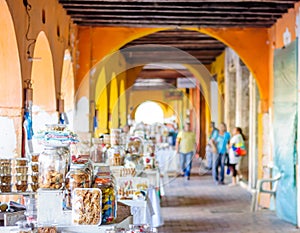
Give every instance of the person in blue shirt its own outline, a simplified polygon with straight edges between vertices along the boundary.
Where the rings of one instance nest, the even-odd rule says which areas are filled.
[[[212,173],[214,180],[217,184],[224,184],[225,168],[225,155],[227,152],[227,146],[230,140],[230,135],[227,131],[227,128],[225,123],[221,123],[220,125],[218,134],[212,135],[212,137],[210,141],[213,148],[213,164]],[[219,167],[220,169],[220,178],[219,175]]]
[[[207,164],[206,169],[208,170],[212,170],[213,160],[213,150],[211,144],[209,142],[212,138],[216,138],[218,134],[219,130],[215,127],[215,122],[212,121],[210,125],[210,135],[208,140],[208,144],[207,144],[205,149],[206,153]]]

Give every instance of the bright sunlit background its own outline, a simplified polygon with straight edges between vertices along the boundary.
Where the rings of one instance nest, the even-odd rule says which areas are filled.
[[[147,124],[159,123],[163,123],[164,121],[164,115],[163,111],[160,106],[156,103],[151,101],[149,101],[142,103],[137,109],[135,115],[135,119],[136,123],[143,122]]]

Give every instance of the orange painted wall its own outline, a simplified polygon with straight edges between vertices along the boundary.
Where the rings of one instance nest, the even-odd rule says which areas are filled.
[[[78,33],[79,67],[76,77],[75,87],[77,88],[80,84],[90,69],[90,68],[109,54],[118,50],[123,46],[133,40],[156,32],[163,29],[157,28],[135,28],[113,27],[96,28],[88,27],[79,27]]]
[[[268,29],[239,29],[235,28],[223,29],[203,29],[189,28],[186,30],[193,30],[205,33],[221,41],[235,50],[254,75],[257,81],[261,95],[262,100],[265,102],[266,109],[268,108],[269,88],[270,66],[270,49]],[[76,78],[76,87],[78,87],[83,78],[89,70],[90,66],[98,62],[104,57],[110,53],[119,49],[127,43],[133,40],[161,30],[167,30],[162,28],[147,29],[143,28],[93,28],[79,27],[79,50],[80,54],[79,59],[79,69]]]
[[[29,79],[31,76],[32,62],[28,62],[27,55],[28,46],[32,43],[32,44],[29,48],[30,55],[33,56],[34,46],[35,46],[34,41],[42,30],[48,39],[51,51],[52,57],[55,62],[53,67],[48,67],[48,69],[53,69],[56,94],[57,96],[60,91],[61,85],[61,79],[64,55],[65,50],[69,48],[73,56],[73,61],[75,61],[75,50],[76,46],[75,41],[77,34],[76,26],[72,23],[70,18],[66,13],[65,9],[56,1],[47,1],[33,0],[28,1],[31,5],[31,10],[28,12],[30,16],[30,23],[26,13],[25,6],[23,5],[23,1],[6,1],[10,10],[14,23],[18,46],[21,65],[21,71],[23,80]],[[26,40],[26,31],[29,25],[29,29],[27,37],[31,40]],[[42,21],[43,10],[45,13],[45,22]]]

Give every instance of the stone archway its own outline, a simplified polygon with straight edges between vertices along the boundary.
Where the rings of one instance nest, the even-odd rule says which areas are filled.
[[[71,57],[70,51],[69,50],[65,50],[64,61],[63,63],[61,85],[61,97],[64,101],[64,110],[66,114],[70,129],[73,129],[73,125],[74,105],[74,98],[75,94],[74,83],[74,78],[73,63]]]
[[[33,55],[33,61],[32,68],[31,79],[33,86],[33,100],[32,113],[33,131],[34,133],[41,129],[45,128],[45,124],[58,123],[58,116],[56,110],[56,106],[55,85],[52,55],[48,40],[45,33],[42,30],[37,37]],[[39,150],[41,149],[38,145],[34,145],[34,150]]]
[[[5,0],[0,0],[0,23],[2,32],[0,36],[0,78],[1,83],[0,88],[1,95],[0,96],[0,150],[1,156],[12,158],[21,155],[22,121],[22,115],[21,111],[22,105],[22,84],[19,54],[17,41],[13,21],[9,9]]]

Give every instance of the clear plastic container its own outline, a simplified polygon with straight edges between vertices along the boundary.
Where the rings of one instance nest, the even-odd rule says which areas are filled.
[[[18,174],[15,176],[16,178],[17,183],[19,181],[27,181],[28,179],[28,175],[26,174],[27,175],[20,174]]]
[[[1,166],[0,169],[0,174],[5,175],[11,175],[12,173],[12,169],[11,165],[7,166]]]
[[[66,176],[66,188],[67,194],[66,207],[70,209],[72,208],[72,193],[75,188],[89,188],[91,187],[91,183],[92,175],[90,170],[86,165],[82,164],[74,164],[73,166],[72,164],[70,171]]]
[[[28,162],[28,159],[24,158],[17,158],[16,161],[16,166],[27,166]]]
[[[31,176],[31,180],[33,183],[37,183],[38,182],[39,174],[40,173],[32,173]]]
[[[12,192],[12,186],[14,185],[10,184],[0,184],[0,189],[2,193]]]
[[[9,166],[7,167],[11,166],[11,159],[0,159],[0,163],[1,167],[3,166],[7,166],[5,167]]]
[[[69,156],[69,151],[68,147],[46,147],[42,153],[40,154],[39,163],[39,187],[42,189],[55,189],[55,190],[63,188],[64,184],[65,178]]]
[[[100,189],[96,188],[77,188],[73,191],[72,196],[73,196],[72,203],[73,208],[72,209],[72,222],[77,225],[100,225],[101,223],[101,215],[102,207],[101,209],[102,194]]]
[[[6,183],[7,184],[12,182],[12,175],[8,174],[10,175],[1,175],[0,177],[1,183]]]
[[[32,172],[39,172],[39,163],[34,162],[30,164],[32,165],[31,166]]]
[[[39,162],[39,157],[40,153],[32,153],[31,156],[31,161],[34,162]]]
[[[16,186],[16,190],[19,192],[26,192],[28,188],[28,182],[26,181],[19,181],[14,185]]]
[[[27,174],[29,169],[28,170],[28,166],[17,166],[15,167],[16,171],[17,174],[21,174],[26,175]]]
[[[102,194],[102,223],[107,224],[109,224],[114,223],[117,217],[117,192],[114,180],[111,176],[108,176],[104,177],[96,177],[95,180],[94,184],[94,188],[98,188],[101,190]]]
[[[35,192],[39,189],[39,184],[37,183],[30,183],[31,189],[34,193]]]

